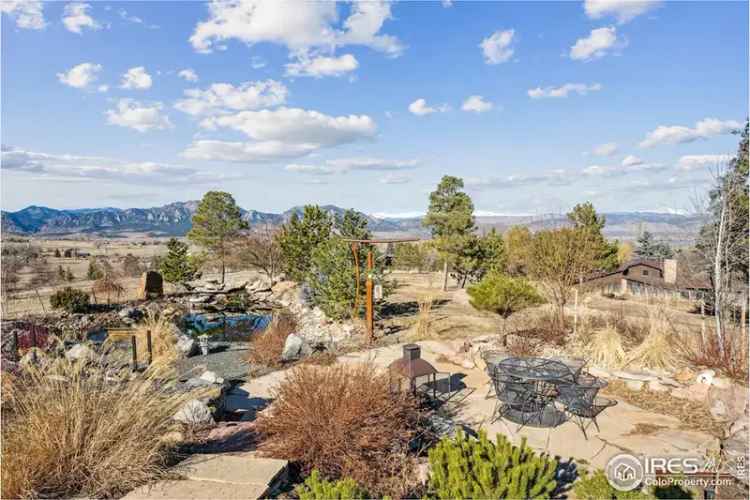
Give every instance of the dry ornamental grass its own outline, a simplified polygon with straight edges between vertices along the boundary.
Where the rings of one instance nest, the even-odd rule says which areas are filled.
[[[165,472],[171,450],[160,440],[174,424],[172,417],[188,397],[180,393],[171,392],[161,382],[156,369],[132,381],[112,382],[103,367],[62,361],[44,369],[31,369],[15,380],[12,395],[3,410],[2,443],[2,498],[37,497],[71,497],[80,495],[97,498],[119,495],[160,476]]]
[[[286,340],[288,336],[296,331],[297,325],[293,315],[286,313],[281,313],[274,316],[269,326],[262,332],[252,337],[248,358],[248,362],[255,365],[261,365],[271,367],[277,367],[281,365],[281,358]]]

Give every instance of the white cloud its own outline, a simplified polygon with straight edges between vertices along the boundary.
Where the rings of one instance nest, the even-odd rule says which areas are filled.
[[[493,108],[493,103],[484,100],[483,96],[476,95],[472,95],[465,100],[462,105],[462,110],[469,112],[481,113],[489,111]]]
[[[142,90],[150,88],[152,85],[152,79],[143,66],[130,68],[122,77],[121,88],[128,89],[137,89]]]
[[[497,64],[507,62],[514,55],[513,41],[515,33],[513,29],[502,31],[497,31],[482,41],[479,46],[482,50],[486,64]]]
[[[689,143],[701,139],[706,139],[714,136],[728,134],[741,128],[742,124],[733,120],[724,121],[714,118],[705,118],[695,124],[694,128],[683,126],[659,126],[654,130],[648,133],[646,137],[639,145],[643,148],[647,148],[662,144],[668,144]]]
[[[453,6],[453,1],[451,0],[442,0],[441,3],[444,8],[449,8]]]
[[[599,156],[611,156],[617,152],[618,147],[616,143],[612,142],[608,143],[605,143],[597,146],[592,150],[592,154]]]
[[[269,42],[285,45],[292,51],[311,48],[321,48],[330,50],[347,45],[364,45],[393,56],[399,55],[404,48],[396,37],[379,33],[385,21],[391,18],[390,3],[385,1],[355,2],[350,6],[350,15],[345,19],[340,29],[335,26],[340,20],[336,2],[316,2],[300,1],[295,3],[258,0],[239,0],[230,2],[214,0],[209,3],[209,19],[197,24],[190,41],[198,52],[210,52],[216,44],[233,39],[249,44]]]
[[[569,55],[571,59],[587,61],[603,57],[611,50],[621,48],[625,46],[626,42],[618,40],[615,26],[609,26],[592,30],[589,36],[585,38],[578,39],[575,44],[571,47]]]
[[[467,178],[465,183],[467,187],[473,190],[492,189],[509,189],[524,186],[542,185],[559,186],[569,185],[573,182],[574,177],[564,170],[560,169],[549,171],[534,175],[514,175],[503,177]]]
[[[163,104],[159,102],[144,104],[132,99],[122,98],[117,101],[116,109],[110,109],[106,111],[108,124],[130,128],[142,132],[172,128],[172,124],[167,116],[162,114],[163,108]]]
[[[98,74],[102,69],[102,65],[91,63],[82,63],[75,66],[66,72],[58,73],[56,75],[59,81],[64,84],[75,88],[86,89],[98,79]]]
[[[437,112],[445,112],[450,110],[450,108],[446,103],[436,108],[428,106],[424,98],[419,98],[413,102],[409,105],[408,109],[411,113],[419,116],[423,116],[429,114]]]
[[[546,98],[566,98],[571,93],[576,93],[583,96],[588,94],[590,92],[600,91],[602,89],[602,85],[598,83],[589,84],[577,83],[567,83],[558,87],[537,87],[527,91],[528,96],[533,99]]]
[[[28,151],[16,148],[3,147],[1,164],[3,170],[27,173],[47,178],[82,181],[111,181],[116,183],[157,185],[164,182],[186,184],[192,184],[204,182],[215,182],[225,177],[215,172],[207,172],[185,167],[153,162],[140,162],[98,157],[63,154],[52,154]]]
[[[664,171],[670,168],[666,165],[661,163],[638,163],[640,164],[627,166],[613,165],[604,166],[598,165],[592,165],[584,168],[580,173],[584,176],[594,176],[617,177],[639,172],[652,172],[652,173]]]
[[[420,163],[416,159],[408,160],[394,160],[375,158],[343,158],[339,159],[327,160],[327,164],[337,169],[346,171],[355,170],[384,171],[391,171],[415,168]]]
[[[649,11],[657,7],[661,4],[661,0],[585,0],[584,5],[584,9],[587,16],[591,19],[599,19],[606,16],[614,16],[620,25],[628,22],[636,17]]]
[[[218,159],[228,161],[269,161],[274,159],[293,158],[307,155],[321,148],[330,147],[374,138],[377,132],[377,125],[368,115],[329,116],[317,111],[283,107],[274,110],[244,111],[235,114],[210,117],[203,120],[200,125],[207,129],[227,128],[242,132],[255,142],[196,141],[183,153],[186,157],[196,159]]]
[[[252,82],[245,82],[236,87],[228,83],[214,83],[205,90],[197,89],[184,90],[185,98],[176,102],[174,108],[194,116],[224,114],[235,111],[252,110],[284,104],[288,93],[287,87],[283,83],[273,80]]]
[[[316,145],[308,144],[292,144],[279,141],[249,142],[231,142],[215,140],[199,140],[193,142],[181,155],[186,158],[196,160],[204,160],[238,162],[248,163],[273,161],[283,159],[302,157],[318,149]]]
[[[65,5],[62,20],[67,30],[78,34],[82,33],[83,28],[88,28],[94,30],[101,29],[101,25],[88,14],[88,10],[92,7],[88,4],[75,2]]]
[[[296,62],[290,63],[286,65],[286,75],[296,77],[312,77],[319,78],[327,76],[339,77],[358,68],[359,64],[356,58],[351,54],[345,54],[338,57],[330,57],[324,56],[310,57],[306,54],[300,54]]]
[[[294,164],[290,164],[285,167],[285,170],[290,172],[307,174],[314,175],[330,175],[336,173],[336,169],[330,167],[318,165]]]
[[[109,85],[104,84],[97,86],[97,90],[102,93],[104,93],[108,91],[109,89]]]
[[[43,15],[43,3],[39,0],[4,0],[0,2],[0,12],[8,15],[14,19],[18,28],[40,30],[45,28],[47,24]]]
[[[681,157],[678,162],[678,169],[685,171],[710,168],[725,165],[733,159],[732,155],[722,154],[707,154],[705,155],[686,155]]]
[[[622,166],[626,167],[642,165],[644,162],[642,159],[636,156],[632,155],[627,155],[622,161]]]
[[[380,183],[385,184],[403,184],[411,182],[411,177],[400,175],[389,174],[380,179]]]
[[[194,70],[190,68],[186,68],[186,69],[181,70],[178,72],[178,76],[183,79],[190,82],[195,82],[199,80],[198,76]]]
[[[257,56],[253,56],[251,59],[251,67],[254,69],[260,69],[266,66],[266,62],[265,61],[262,57]]]
[[[160,27],[157,25],[150,25],[146,23],[143,19],[137,16],[129,14],[125,9],[119,9],[118,14],[122,19],[131,23],[139,24],[149,29],[157,29]]]

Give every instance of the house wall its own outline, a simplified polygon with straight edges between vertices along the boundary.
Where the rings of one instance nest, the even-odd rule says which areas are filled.
[[[661,271],[652,267],[640,264],[629,267],[623,275],[630,280],[635,280],[654,286],[660,286],[665,284]]]

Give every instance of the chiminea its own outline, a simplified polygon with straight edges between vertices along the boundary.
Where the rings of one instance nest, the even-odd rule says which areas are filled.
[[[415,344],[405,344],[403,347],[403,353],[402,358],[398,359],[389,365],[389,371],[393,380],[407,379],[409,390],[414,391],[416,388],[416,378],[432,375],[434,380],[434,376],[438,371],[429,363],[421,358],[421,349],[419,345]],[[402,386],[399,381],[398,387]]]

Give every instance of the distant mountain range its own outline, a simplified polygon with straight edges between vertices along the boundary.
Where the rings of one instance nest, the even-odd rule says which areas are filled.
[[[37,206],[31,206],[15,212],[1,211],[2,232],[26,235],[55,236],[82,234],[113,236],[129,232],[141,232],[156,236],[178,236],[186,234],[191,226],[191,218],[198,205],[198,201],[174,202],[160,207],[123,209],[111,208],[60,210]],[[693,216],[648,212],[618,212],[605,214],[607,221],[605,232],[606,237],[627,240],[635,239],[642,230],[648,230],[661,238],[678,244],[691,242],[700,226],[700,218]],[[539,216],[477,216],[476,220],[480,230],[485,231],[494,228],[502,231],[513,225],[524,225],[534,230],[564,225],[568,221],[564,215],[551,214]],[[410,234],[416,236],[427,237],[428,233],[422,226],[420,217],[401,218],[389,217],[379,217],[363,214],[368,218],[370,230],[379,234]],[[279,225],[288,220],[293,213],[302,213],[302,207],[294,207],[280,214],[260,212],[253,210],[242,210],[242,217],[252,225],[264,224]],[[321,207],[330,213],[340,215],[345,209],[332,205]]]

